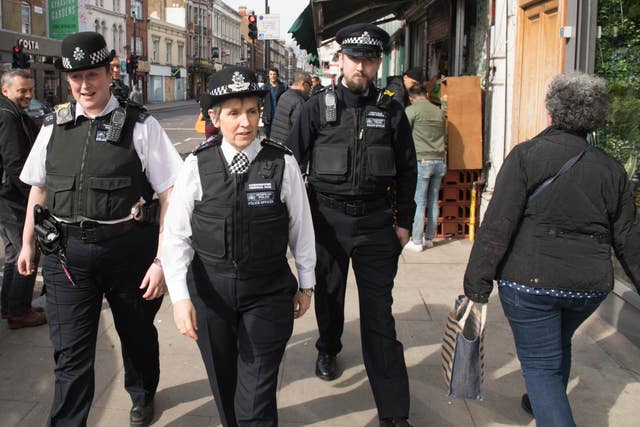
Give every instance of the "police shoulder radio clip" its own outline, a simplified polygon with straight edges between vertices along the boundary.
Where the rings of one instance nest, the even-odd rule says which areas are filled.
[[[121,136],[122,130],[124,126],[126,117],[126,110],[124,107],[120,107],[112,112],[110,120],[109,127],[106,137],[107,141],[114,143],[119,142]]]

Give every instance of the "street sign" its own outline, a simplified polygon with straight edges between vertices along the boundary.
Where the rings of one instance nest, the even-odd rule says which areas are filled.
[[[279,14],[271,14],[267,15],[260,15],[258,18],[258,40],[278,40],[281,38],[280,33],[280,19]]]

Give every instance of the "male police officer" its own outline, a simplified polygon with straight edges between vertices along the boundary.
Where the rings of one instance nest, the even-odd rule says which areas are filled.
[[[46,256],[43,273],[47,288],[47,312],[56,365],[54,400],[49,417],[49,425],[85,425],[94,393],[94,363],[97,335],[103,296],[107,297],[121,342],[125,375],[124,382],[133,402],[130,419],[132,425],[147,425],[153,417],[153,401],[159,378],[158,339],[153,319],[161,304],[165,287],[158,243],[160,233],[156,224],[137,221],[132,213],[142,200],[150,202],[155,191],[159,198],[162,219],[181,160],[159,123],[135,104],[119,103],[109,90],[110,81],[109,64],[113,56],[101,35],[93,32],[72,34],[63,40],[61,68],[66,71],[74,102],[56,107],[56,112],[47,116],[19,179],[31,185],[21,251],[17,265],[21,274],[34,272],[34,224],[39,230],[48,225],[47,239],[56,235],[55,224],[62,235],[56,246],[46,244],[54,253]],[[46,205],[52,217],[47,219],[33,214],[35,205]]]
[[[364,360],[382,426],[408,426],[409,389],[402,344],[397,340],[392,312],[392,290],[399,254],[408,240],[415,206],[413,199],[416,185],[416,156],[409,125],[402,107],[391,98],[392,94],[377,90],[373,82],[381,62],[382,48],[390,38],[386,32],[371,24],[359,24],[342,28],[335,36],[341,47],[339,62],[344,74],[335,88],[331,87],[314,96],[304,105],[299,120],[290,133],[287,143],[303,166],[309,164],[308,180],[317,251],[315,307],[320,336],[315,345],[319,351],[315,374],[326,381],[337,377],[336,356],[342,348],[341,339],[344,323],[344,303],[347,272],[350,258],[354,269],[359,292],[362,342]]]

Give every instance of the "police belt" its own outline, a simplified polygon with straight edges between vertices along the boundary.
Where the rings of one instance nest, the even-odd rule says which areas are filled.
[[[81,240],[85,243],[95,243],[110,239],[121,235],[133,229],[137,223],[134,219],[112,224],[104,224],[89,220],[85,220],[78,223],[60,223],[63,233],[66,238],[73,238]]]
[[[355,217],[364,216],[372,212],[382,210],[388,208],[389,204],[385,196],[374,200],[337,200],[319,193],[315,193],[315,196],[319,204],[331,208],[342,211],[344,214]]]

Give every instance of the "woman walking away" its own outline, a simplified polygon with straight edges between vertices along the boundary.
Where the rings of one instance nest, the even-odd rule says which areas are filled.
[[[566,391],[571,365],[571,340],[575,331],[597,308],[613,287],[611,247],[636,288],[640,288],[640,225],[628,178],[622,166],[602,151],[589,145],[585,137],[604,122],[608,109],[607,87],[603,79],[580,73],[557,76],[552,80],[545,98],[549,127],[531,140],[517,145],[506,159],[498,175],[493,196],[473,247],[464,280],[465,294],[475,302],[486,303],[492,290],[492,280],[498,280],[500,300],[512,330],[528,394],[523,396],[522,406],[534,415],[538,426],[575,426]]]

